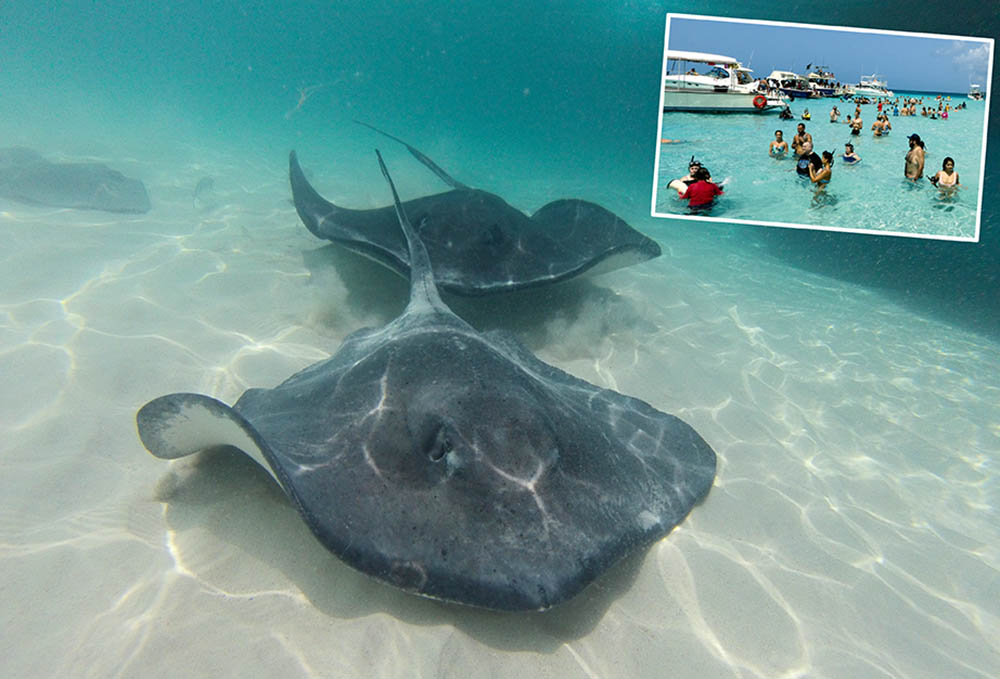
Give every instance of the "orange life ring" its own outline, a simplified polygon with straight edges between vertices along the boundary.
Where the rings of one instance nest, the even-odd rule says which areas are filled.
[[[754,107],[759,110],[763,109],[767,103],[767,98],[759,94],[754,97],[753,102],[752,101]]]

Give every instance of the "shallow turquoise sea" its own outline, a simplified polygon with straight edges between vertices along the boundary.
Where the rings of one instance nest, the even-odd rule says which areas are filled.
[[[1000,22],[991,3],[936,4],[847,2],[508,2],[231,1],[158,3],[14,0],[0,4],[0,146],[28,146],[53,160],[99,162],[145,182],[153,207],[143,216],[88,212],[0,201],[0,646],[4,675],[23,677],[576,677],[982,679],[1000,676],[1000,165],[1000,126],[992,123],[985,171],[980,177],[981,102],[945,121],[895,117],[889,138],[855,137],[861,165],[836,164],[827,197],[818,201],[785,161],[765,153],[775,128],[795,129],[775,116],[669,116],[660,143],[657,134],[665,14],[679,12],[987,37],[1000,36]],[[689,423],[718,453],[717,483],[673,533],[616,567],[570,603],[542,614],[499,614],[418,598],[356,573],[319,544],[287,498],[254,463],[229,448],[169,462],[150,456],[136,434],[135,411],[161,394],[193,390],[232,404],[247,388],[270,387],[330,355],[359,328],[388,324],[407,304],[404,280],[307,232],[289,200],[288,152],[295,149],[313,185],[327,198],[349,208],[381,207],[390,200],[373,152],[380,148],[404,200],[445,190],[443,183],[399,146],[354,122],[375,124],[415,145],[458,180],[496,193],[528,214],[555,198],[576,197],[597,202],[661,244],[663,256],[636,266],[538,291],[495,298],[444,300],[475,328],[513,333],[540,359],[586,381],[636,397]],[[661,159],[660,187],[695,155],[727,184],[713,222],[651,217],[655,159]],[[926,139],[930,174],[951,154],[965,187],[954,201],[942,201],[928,182],[908,187],[901,176],[907,134]],[[979,243],[744,225],[726,219],[970,234],[978,182],[985,184]],[[842,150],[847,126],[827,123],[828,105],[809,103],[816,149]]]
[[[979,204],[985,103],[945,93],[945,101],[953,106],[967,101],[967,109],[950,112],[948,120],[893,115],[888,109],[892,129],[888,136],[875,137],[870,128],[878,112],[875,104],[862,105],[863,133],[850,135],[845,117],[854,115],[855,104],[837,99],[793,100],[790,104],[795,120],[780,120],[776,113],[716,115],[666,112],[662,124],[662,136],[680,143],[661,143],[656,211],[666,214],[687,214],[688,208],[666,185],[674,178],[684,175],[691,156],[707,164],[716,182],[726,181],[726,194],[708,214],[712,217],[965,238],[974,238]],[[817,154],[829,149],[835,156],[832,181],[822,194],[817,194],[810,182],[796,174],[792,152],[779,160],[768,156],[768,146],[778,129],[789,143],[801,121],[812,136]],[[954,158],[962,187],[957,194],[945,195],[925,180],[914,184],[904,179],[903,168],[910,133],[920,135],[926,146],[925,177],[936,173],[946,156]],[[850,141],[863,161],[851,166],[842,161],[846,142]],[[896,92],[896,96],[923,98],[924,104],[937,106],[936,94]],[[830,123],[829,114],[834,105],[841,113],[838,124]],[[809,108],[811,121],[800,117]]]

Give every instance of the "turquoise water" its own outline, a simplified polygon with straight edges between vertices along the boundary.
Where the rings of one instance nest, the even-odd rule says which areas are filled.
[[[795,120],[779,120],[776,114],[743,114],[719,115],[670,112],[663,114],[662,137],[682,142],[660,144],[660,171],[656,207],[663,214],[687,214],[686,201],[677,200],[675,192],[665,188],[671,179],[684,175],[691,155],[708,165],[716,182],[727,179],[726,194],[709,213],[712,217],[933,235],[968,239],[975,236],[983,142],[984,101],[973,101],[953,95],[951,105],[967,102],[967,109],[950,112],[948,120],[889,115],[892,129],[888,136],[875,137],[870,129],[877,113],[875,104],[861,105],[864,128],[860,135],[850,135],[845,116],[854,115],[855,105],[835,99],[793,100],[790,105]],[[768,156],[768,146],[776,130],[782,130],[789,144],[799,122],[805,123],[817,153],[830,149],[835,157],[831,182],[822,194],[817,194],[811,183],[796,174],[793,154],[777,160]],[[962,187],[956,194],[946,196],[925,180],[912,184],[903,178],[904,158],[908,150],[907,136],[918,133],[926,146],[925,177],[939,170],[945,156],[954,158]],[[852,166],[843,162],[844,144],[850,140],[862,161]],[[899,92],[898,97],[923,97],[925,105],[937,105],[935,95]],[[839,124],[829,123],[829,112],[835,104],[841,113]],[[812,120],[801,121],[801,113],[808,107]]]
[[[1000,125],[990,127],[981,239],[975,244],[650,217],[654,157],[679,170],[695,154],[728,186],[716,216],[849,226],[912,221],[968,233],[973,191],[941,204],[927,181],[908,191],[901,177],[906,135],[915,130],[927,140],[930,172],[951,154],[966,187],[977,185],[980,103],[946,121],[895,118],[889,139],[859,138],[860,167],[836,165],[828,199],[817,203],[786,162],[765,156],[777,117],[720,118],[671,117],[687,144],[662,146],[655,140],[665,13],[673,11],[953,34],[999,35],[1000,23],[990,2],[953,6],[891,1],[875,14],[865,0],[828,4],[774,2],[361,2],[33,2],[0,2],[0,146],[25,145],[55,160],[101,162],[145,182],[154,208],[146,215],[115,215],[0,202],[0,575],[4,674],[22,677],[650,677],[969,678],[1000,677],[1000,409],[1000,174]],[[231,403],[249,387],[269,387],[336,351],[347,334],[390,321],[406,303],[406,285],[395,275],[309,235],[289,201],[287,153],[295,148],[312,181],[327,198],[358,209],[386,205],[389,198],[372,150],[379,146],[405,199],[443,190],[442,183],[401,149],[353,123],[363,119],[407,139],[466,184],[491,190],[526,213],[565,195],[597,201],[661,244],[664,256],[638,266],[530,294],[446,302],[477,328],[515,333],[540,359],[592,383],[635,396],[692,424],[720,456],[716,486],[677,531],[603,578],[564,608],[543,615],[508,616],[440,604],[396,591],[353,571],[319,545],[287,499],[255,465],[223,449],[172,463],[150,457],[136,435],[135,412],[152,397],[195,390]],[[849,136],[810,101],[816,147],[840,149]]]

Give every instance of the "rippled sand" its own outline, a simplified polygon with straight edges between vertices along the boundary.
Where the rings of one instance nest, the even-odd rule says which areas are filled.
[[[8,676],[675,677],[931,678],[1000,676],[1000,347],[983,338],[917,315],[873,292],[786,267],[734,235],[647,218],[630,221],[663,243],[665,256],[645,265],[545,291],[493,300],[453,300],[455,309],[480,327],[510,327],[542,358],[582,378],[639,397],[690,422],[720,455],[716,487],[673,534],[602,579],[577,599],[544,615],[496,614],[442,604],[399,593],[352,571],[323,549],[266,474],[238,455],[221,452],[168,464],[146,454],[135,433],[134,412],[149,399],[173,391],[202,391],[231,403],[249,386],[271,386],[336,350],[345,335],[363,325],[384,323],[401,310],[407,289],[399,278],[308,235],[289,204],[283,156],[253,161],[221,154],[154,165],[116,156],[99,160],[146,179],[155,207],[147,216],[129,217],[0,203],[0,463],[0,588],[4,597],[2,651]],[[379,184],[352,206],[385,203]],[[209,195],[193,196],[204,176],[215,179]],[[324,170],[317,185],[333,186],[337,177]]]

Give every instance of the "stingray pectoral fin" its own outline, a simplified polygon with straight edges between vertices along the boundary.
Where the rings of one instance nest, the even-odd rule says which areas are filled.
[[[328,238],[329,234],[323,223],[329,219],[332,224],[341,212],[350,212],[331,203],[325,199],[315,190],[306,177],[298,161],[296,151],[291,151],[289,158],[289,176],[293,197],[294,204],[301,219],[309,231],[319,238]]]
[[[226,404],[205,395],[190,393],[174,393],[154,399],[142,407],[138,412],[136,418],[139,437],[143,444],[154,456],[164,459],[175,459],[220,446],[231,446],[239,449],[252,458],[274,478],[279,480],[268,461],[269,457],[265,444],[258,433],[248,421]]]

